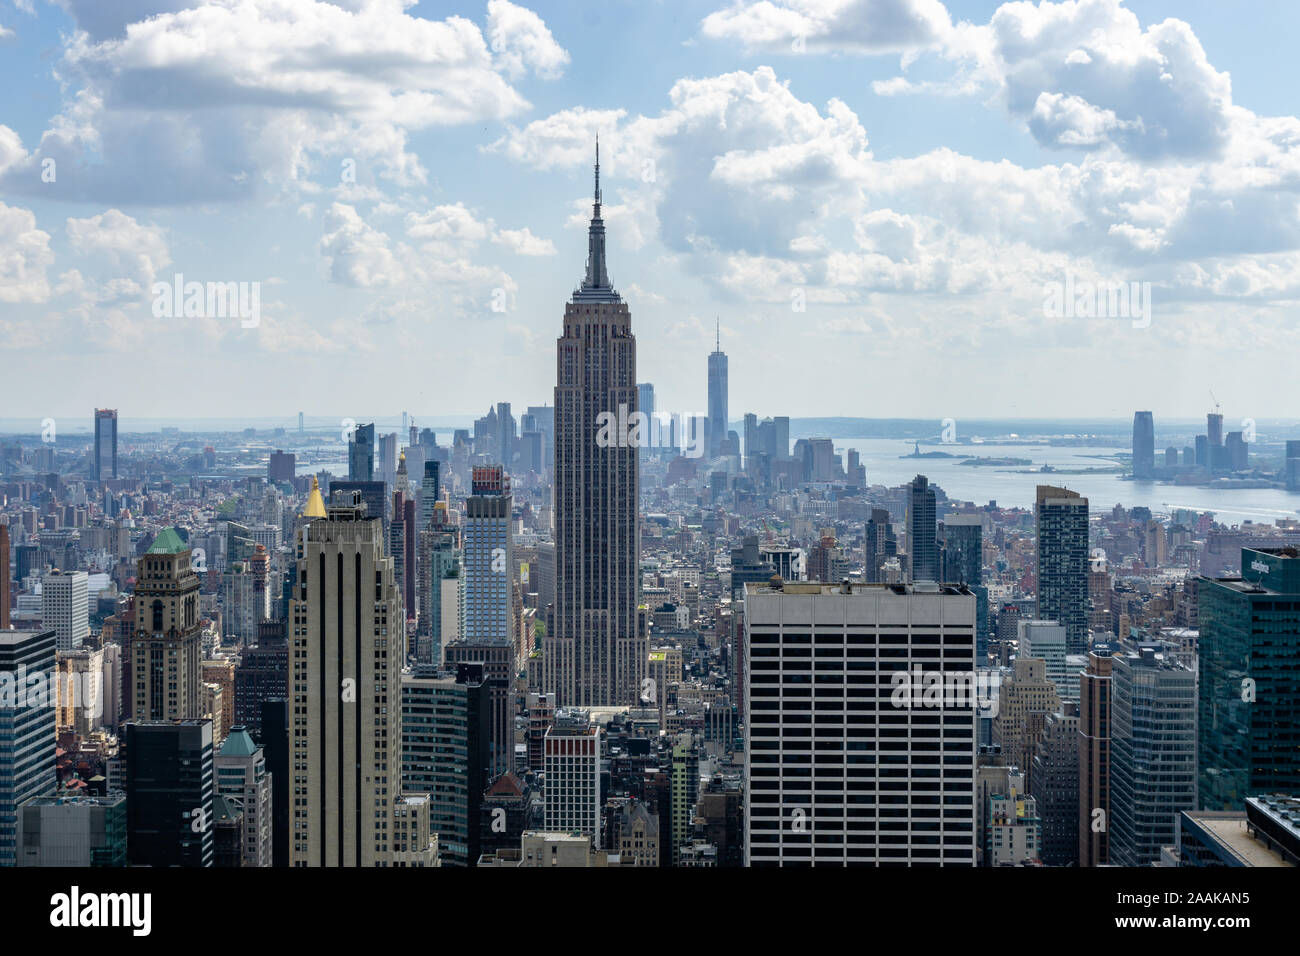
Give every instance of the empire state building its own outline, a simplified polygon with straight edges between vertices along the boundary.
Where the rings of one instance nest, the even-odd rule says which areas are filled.
[[[560,706],[621,706],[636,703],[647,666],[648,638],[638,627],[639,577],[638,448],[630,441],[598,442],[602,412],[626,422],[637,409],[636,342],[631,330],[629,308],[611,284],[606,268],[604,223],[601,217],[599,145],[597,140],[594,201],[585,278],[565,307],[563,334],[557,341],[557,384],[555,390],[555,456],[554,511],[556,530],[556,591],[555,630],[543,646],[544,684]]]

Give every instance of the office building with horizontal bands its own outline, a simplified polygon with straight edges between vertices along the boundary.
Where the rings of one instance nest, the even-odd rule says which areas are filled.
[[[1196,684],[1197,674],[1176,660],[1166,647],[1144,645],[1115,652],[1111,657],[1113,678],[1110,843],[1111,862],[1120,866],[1147,866],[1159,861],[1163,847],[1175,844],[1178,814],[1196,808]]]
[[[976,596],[966,587],[940,585],[836,585],[774,582],[745,587],[745,658],[751,663],[744,701],[747,726],[745,841],[747,866],[974,866],[976,861],[976,787],[977,704],[973,693],[925,695],[916,684],[937,680],[948,686],[975,678]]]
[[[1300,552],[1295,549],[1242,548],[1240,579],[1199,579],[1198,584],[1199,613],[1198,764],[1200,806],[1207,809],[1241,810],[1248,796],[1264,793],[1300,793]]]
[[[556,710],[554,722],[544,739],[545,795],[545,824],[547,829],[559,832],[581,833],[591,838],[592,845],[599,845],[601,836],[601,795],[600,791],[601,729],[586,710]]]

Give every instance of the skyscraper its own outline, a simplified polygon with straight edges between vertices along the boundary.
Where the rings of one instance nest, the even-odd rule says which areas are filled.
[[[387,863],[391,855],[389,823],[394,802],[400,795],[400,673],[405,644],[402,598],[395,582],[392,559],[384,555],[381,520],[367,513],[354,492],[349,503],[331,503],[326,518],[305,525],[291,608],[292,791],[294,798],[291,856],[294,866],[373,866]]]
[[[989,631],[988,590],[983,584],[983,519],[978,515],[962,515],[946,516],[943,525],[942,578],[945,582],[967,584],[977,596],[978,659],[982,666],[987,651]]]
[[[720,452],[721,446],[728,436],[728,357],[720,348],[720,326],[714,350],[708,357],[708,391],[707,430],[708,452],[710,457],[716,457]]]
[[[940,578],[940,573],[936,520],[936,498],[934,490],[929,487],[926,476],[918,474],[911,484],[908,513],[908,542],[912,582],[937,582]]]
[[[756,662],[746,686],[745,808],[744,817],[746,866],[915,865],[974,866],[976,857],[976,696],[944,681],[953,674],[975,675],[975,600],[969,589],[929,584],[907,587],[783,583],[779,586],[746,585],[746,659]],[[937,677],[944,693],[927,700],[920,685]]]
[[[375,425],[371,424],[357,426],[349,442],[349,467],[348,478],[352,481],[373,481],[375,477]]]
[[[513,618],[511,499],[509,480],[500,465],[474,467],[472,474],[471,494],[465,501],[465,518],[462,533],[463,550],[460,577],[462,591],[461,604],[463,615],[461,638],[469,641],[512,637]]]
[[[134,598],[135,622],[128,649],[130,716],[139,721],[198,719],[203,716],[201,664],[202,652],[199,606],[200,581],[192,566],[191,553],[174,529],[168,528],[159,533],[145,555],[137,561],[137,582]]]
[[[10,577],[10,546],[9,529],[7,523],[0,523],[0,632],[10,629],[10,604],[11,600]]]
[[[1114,687],[1111,780],[1111,861],[1118,866],[1150,866],[1160,858],[1161,848],[1175,844],[1178,816],[1184,811],[1196,809],[1197,783],[1197,702],[1195,673],[1158,647],[1146,646],[1118,652],[1112,658]]]
[[[42,576],[41,587],[42,625],[55,629],[58,651],[69,652],[80,648],[89,631],[88,600],[88,574],[84,571],[60,571],[56,569]]]
[[[547,732],[544,740],[545,792],[545,826],[548,831],[580,832],[592,838],[593,845],[599,845],[601,834],[601,800],[600,769],[602,744],[600,727],[585,710],[556,710],[553,726]]]
[[[116,409],[96,409],[94,420],[94,462],[95,480],[101,481],[118,478],[117,447],[117,436],[118,414]]]
[[[1087,669],[1080,674],[1079,758],[1079,804],[1078,809],[1079,865],[1086,867],[1104,865],[1109,862],[1111,797],[1111,735],[1113,686],[1110,648],[1099,644],[1089,652]]]
[[[897,555],[897,542],[892,526],[890,513],[887,509],[873,508],[865,528],[864,541],[864,572],[867,583],[882,582],[882,564],[886,560]]]
[[[564,333],[557,341],[557,385],[555,389],[555,459],[554,509],[557,589],[554,633],[543,645],[544,690],[554,692],[558,706],[613,706],[633,703],[637,698],[648,655],[648,639],[641,634],[638,615],[640,572],[637,447],[622,434],[615,442],[598,442],[602,422],[637,411],[636,350],[628,306],[613,288],[605,268],[605,227],[601,215],[598,149],[586,276],[565,308]]]
[[[54,630],[0,632],[0,714],[0,867],[15,866],[18,840],[17,830],[19,806],[27,799],[53,792],[55,785],[56,710],[53,684],[56,660],[56,638]]]
[[[1155,463],[1155,445],[1153,416],[1151,411],[1137,411],[1134,416],[1132,442],[1132,451],[1133,475],[1137,478],[1148,478],[1152,476]]]
[[[401,675],[401,757],[402,791],[409,793],[430,795],[432,826],[439,836],[440,850],[444,866],[474,866],[478,858],[480,805],[488,781],[489,743],[485,716],[489,708],[489,689],[482,664],[458,664],[455,677],[437,675],[436,668],[417,668]]]
[[[1242,548],[1241,578],[1199,579],[1199,769],[1200,807],[1209,810],[1243,810],[1247,797],[1269,793],[1300,793],[1300,673],[1296,666],[1300,656],[1300,554],[1294,549]]]
[[[640,451],[640,458],[644,460],[654,455],[654,443],[652,439],[658,436],[658,429],[654,426],[655,402],[655,392],[653,383],[639,383],[637,387],[638,395],[638,410],[646,416],[647,426],[650,430],[650,434],[646,436]]]
[[[128,853],[132,866],[171,867],[213,867],[215,851],[214,778],[212,721],[204,719],[131,722],[126,726]]]
[[[1073,654],[1086,653],[1088,640],[1088,567],[1089,545],[1088,500],[1068,489],[1049,486],[1037,486],[1036,506],[1038,592],[1036,617],[1041,620],[1052,620],[1066,626],[1067,652]]]
[[[263,749],[256,745],[244,726],[234,726],[214,758],[216,794],[228,798],[243,814],[242,867],[271,867],[273,854],[272,837],[272,778],[268,773]]]

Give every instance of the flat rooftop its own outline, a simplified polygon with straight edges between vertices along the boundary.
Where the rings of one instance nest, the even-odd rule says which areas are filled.
[[[1284,867],[1291,866],[1280,853],[1267,847],[1249,831],[1245,813],[1240,811],[1189,811],[1188,816],[1220,842],[1247,866],[1264,867]]]

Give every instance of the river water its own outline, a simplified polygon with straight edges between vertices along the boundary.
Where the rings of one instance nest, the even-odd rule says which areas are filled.
[[[1091,511],[1109,510],[1117,502],[1128,508],[1142,504],[1156,513],[1167,514],[1176,509],[1215,512],[1216,520],[1230,525],[1248,521],[1271,523],[1279,517],[1300,517],[1300,494],[1278,489],[1216,489],[1132,480],[1109,474],[1075,475],[1034,471],[1045,463],[1059,469],[1103,468],[1116,464],[1107,457],[1128,449],[1030,444],[921,445],[922,453],[939,451],[983,457],[1031,459],[1032,466],[973,466],[960,464],[961,459],[922,459],[900,458],[913,452],[913,442],[895,439],[847,438],[834,440],[835,450],[847,458],[847,449],[856,448],[867,471],[867,484],[900,485],[923,473],[952,499],[984,505],[993,499],[1001,506],[1033,507],[1039,483],[1065,487],[1088,497]]]

